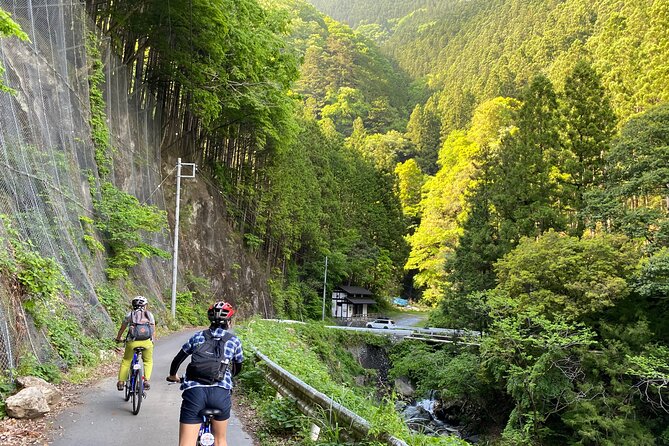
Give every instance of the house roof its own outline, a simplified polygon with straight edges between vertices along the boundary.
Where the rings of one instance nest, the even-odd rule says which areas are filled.
[[[339,288],[347,293],[347,294],[352,295],[359,295],[370,296],[372,295],[371,291],[361,287],[351,286],[346,286],[342,285],[337,288]]]
[[[355,304],[376,304],[376,300],[369,298],[358,298],[346,297],[345,299],[349,302]]]

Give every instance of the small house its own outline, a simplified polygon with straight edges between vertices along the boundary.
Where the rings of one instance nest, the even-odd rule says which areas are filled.
[[[332,317],[339,318],[366,318],[368,314],[368,306],[376,304],[376,302],[372,297],[372,293],[368,290],[361,287],[340,285],[334,289],[332,295]]]

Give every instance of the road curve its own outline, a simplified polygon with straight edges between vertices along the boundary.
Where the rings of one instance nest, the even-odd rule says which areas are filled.
[[[131,403],[123,400],[122,393],[115,389],[116,377],[106,378],[94,384],[82,394],[82,404],[67,409],[54,421],[50,445],[55,446],[87,445],[106,446],[130,445],[155,446],[169,446],[178,444],[178,420],[181,396],[178,386],[167,383],[164,378],[168,373],[171,360],[185,341],[195,330],[187,330],[158,340],[154,349],[154,365],[151,390],[147,392],[147,397],[143,402],[140,412],[137,416],[131,414]],[[253,446],[253,441],[240,424],[239,419],[232,413],[228,430],[228,446]],[[186,362],[180,367],[180,373],[185,370]]]

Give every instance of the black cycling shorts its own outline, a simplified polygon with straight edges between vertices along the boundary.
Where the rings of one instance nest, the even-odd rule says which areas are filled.
[[[217,409],[221,410],[221,415],[214,417],[214,420],[221,421],[229,419],[231,408],[231,399],[230,390],[217,386],[210,387],[193,387],[185,390],[182,394],[182,401],[180,415],[180,423],[189,424],[199,424],[204,420],[199,416],[199,412],[204,408]]]

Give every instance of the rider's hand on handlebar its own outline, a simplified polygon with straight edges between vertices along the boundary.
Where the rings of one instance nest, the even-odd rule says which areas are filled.
[[[171,375],[166,378],[166,380],[170,382],[174,382],[176,383],[181,382],[180,378],[177,373],[176,375]]]

